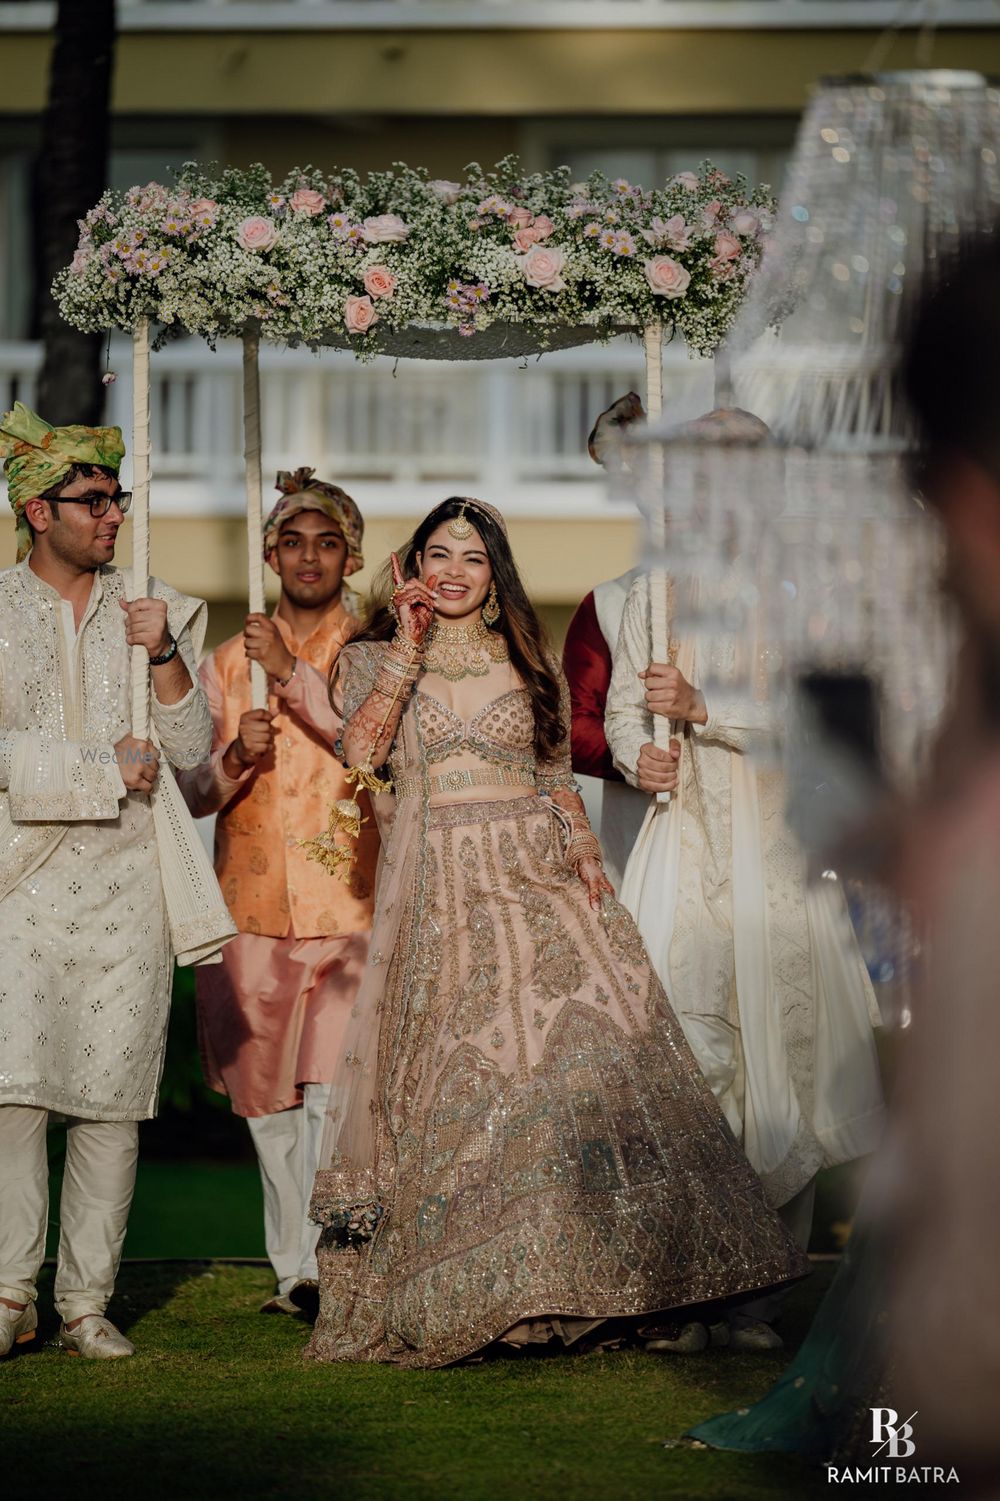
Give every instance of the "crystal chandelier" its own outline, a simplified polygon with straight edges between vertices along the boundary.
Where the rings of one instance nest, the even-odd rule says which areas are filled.
[[[916,501],[907,479],[907,417],[897,394],[895,367],[907,305],[927,276],[972,236],[994,229],[1000,212],[1000,89],[979,74],[935,71],[823,80],[806,110],[767,250],[730,343],[737,405],[768,423],[774,444],[692,444],[690,433],[647,428],[639,503],[646,519],[646,561],[673,580],[672,632],[699,635],[708,671],[733,689],[770,701],[776,721],[785,723],[794,686],[807,674],[872,681],[880,698],[883,747],[895,777],[914,773],[941,713],[952,637],[939,586],[941,546],[935,521]]]

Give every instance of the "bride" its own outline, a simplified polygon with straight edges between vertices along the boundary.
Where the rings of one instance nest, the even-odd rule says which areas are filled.
[[[602,1320],[654,1316],[758,1289],[803,1274],[806,1264],[769,1208],[690,1052],[630,916],[615,900],[570,771],[567,692],[514,564],[502,515],[483,501],[454,498],[434,508],[393,563],[395,591],[338,659],[344,758],[351,766],[388,767],[393,785],[373,798],[384,843],[369,964],[331,1101],[312,1214],[324,1226],[320,1250],[321,1308],[310,1350],[316,1359],[391,1361],[416,1367],[451,1363],[493,1344],[577,1338]],[[677,1348],[670,1338],[650,1341],[650,1348]]]

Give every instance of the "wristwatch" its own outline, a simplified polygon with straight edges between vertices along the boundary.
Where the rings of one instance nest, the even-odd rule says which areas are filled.
[[[156,657],[150,656],[149,661],[149,666],[155,666],[164,665],[169,662],[176,656],[178,649],[176,639],[171,636],[168,650],[163,654]]]

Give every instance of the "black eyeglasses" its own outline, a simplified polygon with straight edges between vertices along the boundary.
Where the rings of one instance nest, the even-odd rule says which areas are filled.
[[[91,516],[96,519],[104,517],[108,512],[112,504],[117,504],[123,514],[128,513],[132,500],[132,492],[123,490],[110,496],[103,492],[95,492],[77,497],[55,497],[55,501],[60,504],[85,504],[89,506]]]

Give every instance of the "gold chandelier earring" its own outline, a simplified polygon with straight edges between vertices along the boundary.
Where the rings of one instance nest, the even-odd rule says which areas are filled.
[[[482,609],[482,619],[489,627],[494,627],[500,619],[501,613],[501,608],[498,597],[495,581],[492,580],[487,600]]]

